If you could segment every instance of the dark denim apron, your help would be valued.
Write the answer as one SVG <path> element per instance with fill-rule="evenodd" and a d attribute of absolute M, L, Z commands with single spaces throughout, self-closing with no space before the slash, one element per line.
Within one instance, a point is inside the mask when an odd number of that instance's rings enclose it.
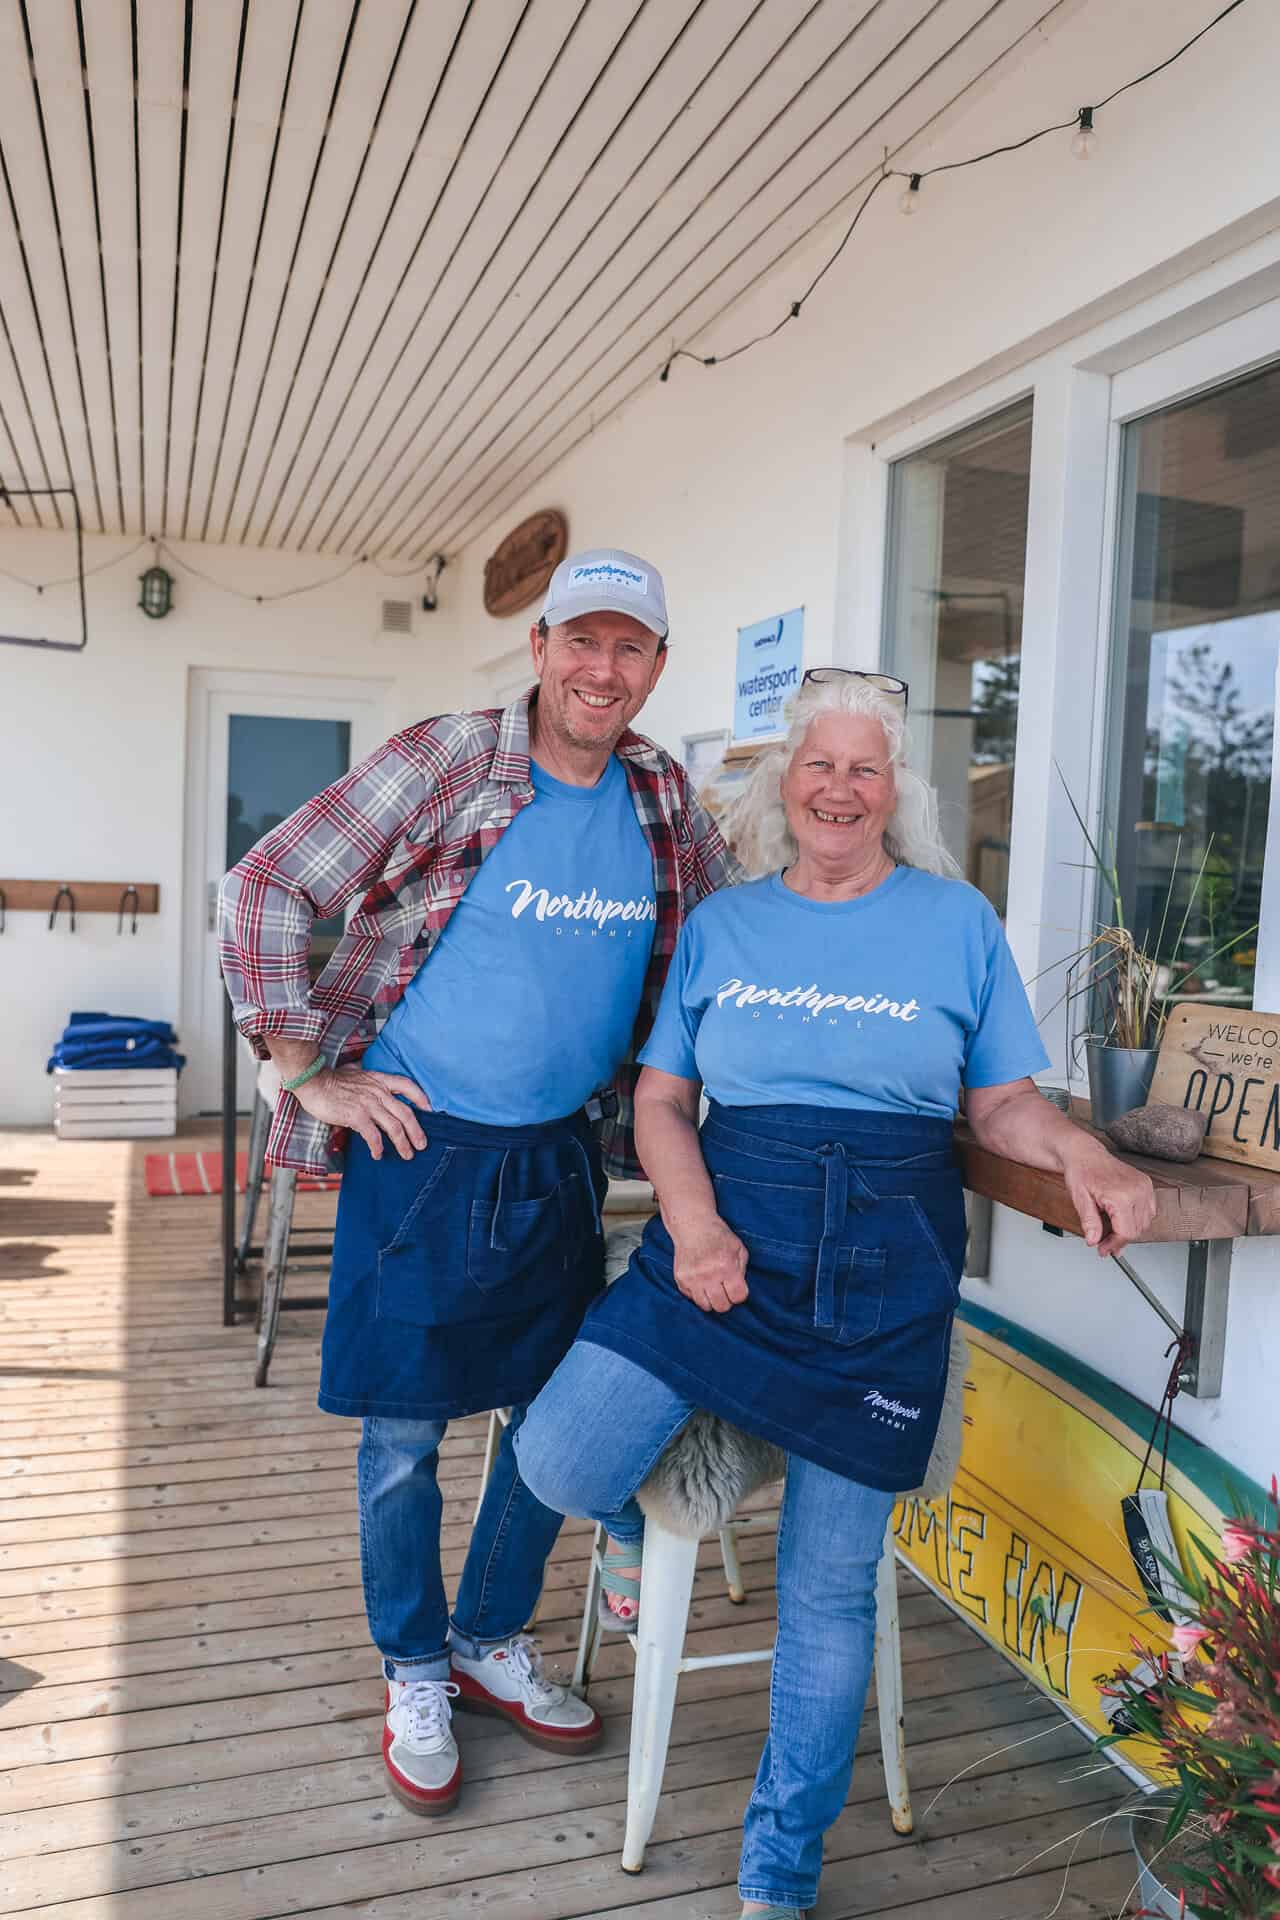
<path fill-rule="evenodd" d="M 600 1209 L 607 1184 L 585 1115 L 527 1127 L 497 1128 L 433 1113 L 422 1116 L 429 1145 L 406 1162 L 389 1145 L 377 1162 L 359 1135 L 351 1135 L 340 1192 L 322 1357 L 320 1408 L 341 1415 L 443 1419 L 531 1401 L 569 1348 L 587 1307 L 604 1284 Z"/>
<path fill-rule="evenodd" d="M 659 1218 L 652 1219 L 628 1270 L 588 1315 L 581 1338 L 621 1353 L 708 1410 L 819 1465 L 875 1488 L 902 1492 L 921 1483 L 941 1412 L 966 1236 L 963 1194 L 949 1121 L 937 1118 L 803 1106 L 729 1108 L 713 1104 L 700 1135 L 720 1215 L 747 1247 L 749 1298 L 726 1313 L 705 1312 L 681 1295 L 674 1282 L 672 1241 Z"/>

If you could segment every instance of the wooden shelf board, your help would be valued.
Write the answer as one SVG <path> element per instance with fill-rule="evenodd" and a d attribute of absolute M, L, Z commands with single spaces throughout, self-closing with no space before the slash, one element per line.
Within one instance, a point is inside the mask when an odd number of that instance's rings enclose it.
<path fill-rule="evenodd" d="M 1233 1239 L 1280 1233 L 1280 1174 L 1203 1156 L 1185 1165 L 1134 1155 L 1116 1156 L 1151 1176 L 1156 1189 L 1158 1212 L 1152 1226 L 1141 1238 L 1143 1243 L 1180 1243 L 1203 1239 Z M 965 1185 L 973 1192 L 1082 1238 L 1082 1229 L 1061 1175 L 1029 1167 L 980 1147 L 964 1120 L 956 1125 L 956 1144 Z M 1087 1121 L 1087 1105 L 1075 1102 L 1075 1118 Z"/>

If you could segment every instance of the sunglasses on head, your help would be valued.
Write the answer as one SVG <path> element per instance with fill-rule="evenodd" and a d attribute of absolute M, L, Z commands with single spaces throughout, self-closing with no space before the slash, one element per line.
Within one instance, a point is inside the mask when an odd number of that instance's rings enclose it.
<path fill-rule="evenodd" d="M 905 711 L 908 703 L 908 683 L 895 676 L 874 672 L 832 666 L 812 668 L 805 671 L 802 678 L 802 686 L 807 683 L 821 685 L 832 684 L 841 677 L 855 677 L 863 680 L 878 690 L 892 696 L 902 698 Z"/>

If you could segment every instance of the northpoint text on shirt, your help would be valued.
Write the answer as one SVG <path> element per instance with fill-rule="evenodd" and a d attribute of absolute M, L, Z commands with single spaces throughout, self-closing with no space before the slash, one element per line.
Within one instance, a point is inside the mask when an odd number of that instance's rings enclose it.
<path fill-rule="evenodd" d="M 875 991 L 868 996 L 831 994 L 821 991 L 816 983 L 786 989 L 748 984 L 737 978 L 730 978 L 716 992 L 716 1005 L 722 1008 L 730 999 L 739 1007 L 766 1005 L 781 1008 L 800 1008 L 809 1016 L 841 1007 L 850 1012 L 860 1011 L 870 1014 L 884 1014 L 910 1023 L 917 1018 L 921 1007 L 914 998 L 899 1002 Z"/>

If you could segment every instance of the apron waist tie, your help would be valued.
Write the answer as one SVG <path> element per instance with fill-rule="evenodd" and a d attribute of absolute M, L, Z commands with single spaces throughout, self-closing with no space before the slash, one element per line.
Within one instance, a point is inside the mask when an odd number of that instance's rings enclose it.
<path fill-rule="evenodd" d="M 848 1163 L 844 1144 L 838 1142 L 818 1147 L 816 1156 L 824 1171 L 824 1213 L 822 1237 L 819 1245 L 815 1283 L 815 1329 L 833 1333 L 835 1321 L 835 1280 L 838 1252 L 845 1225 L 848 1202 Z"/>

